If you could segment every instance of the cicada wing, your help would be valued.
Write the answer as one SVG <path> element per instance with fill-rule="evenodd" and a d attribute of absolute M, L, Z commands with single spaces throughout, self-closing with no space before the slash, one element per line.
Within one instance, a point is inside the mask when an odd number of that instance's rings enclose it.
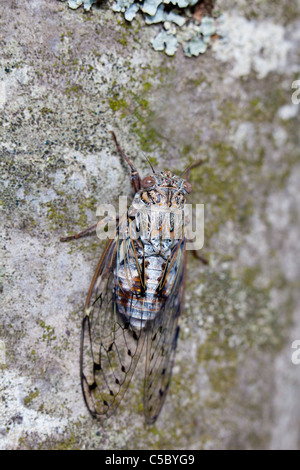
<path fill-rule="evenodd" d="M 148 324 L 147 337 L 147 344 L 144 397 L 144 411 L 147 424 L 153 424 L 156 420 L 160 412 L 167 394 L 171 378 L 179 331 L 178 321 L 182 310 L 184 289 L 184 280 L 186 259 L 185 246 L 185 240 L 181 239 L 168 260 L 168 270 L 164 279 L 163 294 L 166 299 L 161 309 L 153 322 Z"/>
<path fill-rule="evenodd" d="M 82 327 L 81 352 L 81 384 L 86 405 L 93 416 L 105 419 L 112 415 L 120 403 L 129 385 L 144 343 L 144 333 L 133 334 L 129 326 L 129 321 L 124 321 L 118 313 L 118 305 L 116 297 L 120 248 L 121 244 L 118 235 L 115 239 L 110 241 L 100 261 L 93 279 L 87 299 Z"/>

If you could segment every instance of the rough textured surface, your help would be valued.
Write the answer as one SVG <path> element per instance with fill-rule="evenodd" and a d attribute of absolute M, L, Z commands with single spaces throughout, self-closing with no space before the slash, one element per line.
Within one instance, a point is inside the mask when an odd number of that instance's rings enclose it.
<path fill-rule="evenodd" d="M 218 2 L 223 14 L 224 39 L 218 39 L 205 55 L 195 59 L 186 58 L 180 50 L 172 60 L 149 47 L 150 29 L 137 18 L 131 25 L 99 1 L 90 12 L 69 9 L 65 3 L 45 0 L 2 1 L 0 7 L 0 47 L 1 262 L 0 387 L 0 447 L 6 449 L 209 449 L 300 448 L 299 407 L 300 366 L 291 364 L 292 341 L 300 338 L 299 259 L 299 105 L 292 104 L 292 82 L 299 78 L 300 4 L 288 1 Z M 155 427 L 144 427 L 140 369 L 118 413 L 102 426 L 89 416 L 82 399 L 79 380 L 79 341 L 83 304 L 103 246 L 95 237 L 61 245 L 58 237 L 81 229 L 94 222 L 98 202 L 117 202 L 118 194 L 130 195 L 129 172 L 117 155 L 108 130 L 114 129 L 122 145 L 144 176 L 148 171 L 144 151 L 156 167 L 181 170 L 193 159 L 203 156 L 206 163 L 192 174 L 192 201 L 206 204 L 206 252 L 211 264 L 205 268 L 190 256 L 185 308 L 172 384 L 164 409 Z"/>

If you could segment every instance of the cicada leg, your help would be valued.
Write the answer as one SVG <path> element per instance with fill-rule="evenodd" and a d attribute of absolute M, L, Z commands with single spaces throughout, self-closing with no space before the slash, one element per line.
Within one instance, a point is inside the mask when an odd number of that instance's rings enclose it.
<path fill-rule="evenodd" d="M 186 172 L 186 177 L 187 181 L 189 179 L 191 170 L 198 167 L 198 166 L 202 165 L 204 161 L 201 159 L 197 161 L 189 166 L 184 172 L 185 174 Z M 193 249 L 194 250 L 191 250 L 196 259 L 197 259 L 203 263 L 203 264 L 208 265 L 209 263 L 210 262 L 206 258 L 199 254 L 197 250 Z"/>
<path fill-rule="evenodd" d="M 199 254 L 197 250 L 192 250 L 192 252 L 196 259 L 197 259 L 203 263 L 204 265 L 208 265 L 209 263 L 210 262 L 206 258 Z"/>
<path fill-rule="evenodd" d="M 64 237 L 61 237 L 60 240 L 62 242 L 70 241 L 71 240 L 78 239 L 84 236 L 88 233 L 96 229 L 96 228 L 98 224 L 95 224 L 82 231 L 73 235 L 68 236 Z"/>
<path fill-rule="evenodd" d="M 112 130 L 111 133 L 115 142 L 118 151 L 122 157 L 127 162 L 131 169 L 131 177 L 133 188 L 135 192 L 135 193 L 141 189 L 141 180 L 138 172 L 130 160 L 121 148 L 117 140 L 115 133 Z"/>
<path fill-rule="evenodd" d="M 102 225 L 108 223 L 111 219 L 112 218 L 107 216 L 96 224 L 95 224 L 76 234 L 65 237 L 61 237 L 60 240 L 62 242 L 66 242 L 71 240 L 78 239 L 85 236 L 86 235 L 90 232 L 94 230 L 100 225 Z M 116 216 L 116 220 L 118 221 L 119 220 L 119 216 Z"/>

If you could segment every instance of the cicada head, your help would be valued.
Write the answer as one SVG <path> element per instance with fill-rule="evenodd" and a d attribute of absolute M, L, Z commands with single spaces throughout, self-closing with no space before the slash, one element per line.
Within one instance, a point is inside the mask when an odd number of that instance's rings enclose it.
<path fill-rule="evenodd" d="M 154 173 L 142 179 L 141 184 L 142 189 L 140 194 L 141 198 L 147 205 L 154 204 L 171 206 L 179 208 L 182 208 L 186 201 L 184 196 L 192 191 L 192 185 L 187 181 L 167 170 L 159 173 Z"/>

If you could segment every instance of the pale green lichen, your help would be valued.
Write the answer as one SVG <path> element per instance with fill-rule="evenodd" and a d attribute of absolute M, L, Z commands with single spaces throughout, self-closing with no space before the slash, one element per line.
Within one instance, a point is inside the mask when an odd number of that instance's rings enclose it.
<path fill-rule="evenodd" d="M 139 11 L 142 14 L 147 25 L 162 24 L 162 29 L 151 41 L 152 47 L 157 51 L 164 51 L 167 55 L 172 56 L 175 54 L 179 44 L 182 45 L 184 53 L 187 57 L 196 56 L 205 53 L 213 35 L 216 33 L 216 20 L 210 16 L 203 16 L 204 9 L 199 17 L 195 16 L 192 8 L 198 6 L 204 7 L 203 1 L 195 0 L 115 0 L 111 7 L 114 12 L 120 12 L 124 14 L 126 21 L 130 22 L 134 20 Z M 82 5 L 86 10 L 90 10 L 95 0 L 68 0 L 69 7 L 75 9 Z"/>
<path fill-rule="evenodd" d="M 175 54 L 178 45 L 178 41 L 176 37 L 172 34 L 167 32 L 168 31 L 161 31 L 151 42 L 154 49 L 158 51 L 165 51 L 166 54 L 171 56 Z"/>
<path fill-rule="evenodd" d="M 85 9 L 89 11 L 94 3 L 96 3 L 97 0 L 68 0 L 68 4 L 70 8 L 75 9 L 76 9 L 83 5 Z M 61 0 L 64 1 L 66 0 Z"/>

